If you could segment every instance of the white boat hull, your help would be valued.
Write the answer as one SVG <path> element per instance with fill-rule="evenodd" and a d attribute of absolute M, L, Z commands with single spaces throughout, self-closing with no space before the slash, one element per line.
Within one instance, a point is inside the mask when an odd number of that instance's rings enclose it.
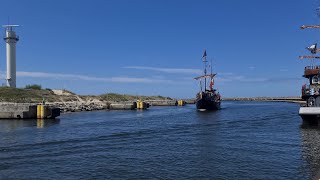
<path fill-rule="evenodd" d="M 320 107 L 300 107 L 299 111 L 299 115 L 320 115 Z"/>
<path fill-rule="evenodd" d="M 320 107 L 300 107 L 299 112 L 299 114 L 304 121 L 315 124 L 320 124 Z"/>

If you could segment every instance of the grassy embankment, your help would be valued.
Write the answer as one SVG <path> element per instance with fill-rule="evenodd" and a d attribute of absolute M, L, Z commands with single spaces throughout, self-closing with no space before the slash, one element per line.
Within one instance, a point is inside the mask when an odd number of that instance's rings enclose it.
<path fill-rule="evenodd" d="M 28 89 L 13 88 L 5 87 L 0 87 L 0 102 L 8 102 L 27 103 L 37 103 L 42 102 L 42 101 L 44 97 L 46 101 L 53 101 L 57 100 L 53 92 L 48 90 Z"/>
<path fill-rule="evenodd" d="M 93 95 L 83 96 L 84 95 L 79 96 L 69 91 L 65 90 L 67 93 L 67 95 L 56 95 L 52 90 L 48 89 L 36 89 L 18 88 L 0 87 L 0 102 L 5 102 L 28 103 L 40 103 L 43 99 L 47 102 L 66 102 L 79 101 L 79 98 L 84 101 L 92 100 L 107 101 L 133 101 L 138 99 L 143 100 L 159 100 L 172 99 L 168 97 L 156 96 L 137 96 L 122 94 L 111 93 L 94 96 Z"/>

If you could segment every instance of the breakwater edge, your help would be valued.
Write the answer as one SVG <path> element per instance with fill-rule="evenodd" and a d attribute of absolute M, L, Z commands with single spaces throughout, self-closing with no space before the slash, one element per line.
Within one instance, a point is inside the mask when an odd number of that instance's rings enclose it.
<path fill-rule="evenodd" d="M 258 101 L 275 102 L 286 102 L 295 103 L 304 104 L 305 102 L 301 97 L 297 97 L 295 96 L 293 97 L 237 97 L 223 98 L 223 100 L 228 101 Z"/>
<path fill-rule="evenodd" d="M 14 103 L 18 105 L 28 105 L 32 106 L 36 105 L 40 103 L 44 103 L 48 106 L 55 108 L 60 108 L 61 113 L 74 112 L 86 111 L 105 110 L 131 110 L 136 109 L 140 106 L 136 103 L 140 101 L 146 104 L 141 109 L 146 109 L 152 106 L 173 106 L 189 104 L 194 104 L 196 99 L 175 99 L 170 97 L 156 96 L 137 96 L 121 94 L 112 93 L 108 93 L 100 95 L 78 95 L 70 91 L 66 90 L 37 89 L 22 89 L 16 88 L 0 87 L 0 104 L 10 104 Z M 302 104 L 305 102 L 299 97 L 260 97 L 242 98 L 236 97 L 238 98 L 224 98 L 223 101 L 262 101 L 283 102 L 287 102 L 298 103 Z"/>

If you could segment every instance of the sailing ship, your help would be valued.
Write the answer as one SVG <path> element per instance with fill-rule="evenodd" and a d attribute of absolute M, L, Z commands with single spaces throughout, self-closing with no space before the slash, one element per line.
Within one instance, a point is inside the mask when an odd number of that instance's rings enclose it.
<path fill-rule="evenodd" d="M 218 91 L 217 90 L 213 88 L 214 84 L 214 77 L 217 75 L 212 73 L 212 60 L 210 65 L 211 69 L 211 73 L 207 75 L 207 65 L 208 67 L 207 60 L 207 54 L 205 49 L 203 56 L 202 55 L 202 60 L 204 64 L 204 75 L 194 78 L 195 80 L 199 80 L 200 84 L 200 92 L 197 93 L 196 98 L 196 106 L 197 110 L 202 111 L 213 110 L 217 110 L 221 109 L 221 97 Z M 210 80 L 209 89 L 207 89 L 207 79 L 209 79 Z M 202 83 L 203 79 L 204 81 L 204 88 L 203 90 Z"/>
<path fill-rule="evenodd" d="M 306 56 L 302 56 L 298 57 L 302 60 L 303 59 L 311 59 L 311 65 L 305 67 L 303 77 L 306 78 L 308 83 L 304 84 L 301 89 L 301 97 L 304 101 L 305 99 L 305 104 L 302 105 L 299 110 L 299 114 L 304 121 L 306 122 L 318 124 L 320 123 L 320 67 L 319 65 L 315 65 L 314 62 L 316 59 L 320 59 L 320 56 L 316 56 L 316 55 L 320 50 L 318 47 L 317 49 L 317 43 L 306 48 L 309 52 L 310 50 L 311 55 Z M 315 26 L 302 26 L 301 29 L 314 28 L 320 28 L 320 24 Z"/>

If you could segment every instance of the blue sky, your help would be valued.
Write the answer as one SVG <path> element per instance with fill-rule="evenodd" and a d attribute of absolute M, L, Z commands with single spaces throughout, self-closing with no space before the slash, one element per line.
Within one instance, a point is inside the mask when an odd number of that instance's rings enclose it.
<path fill-rule="evenodd" d="M 298 61 L 298 56 L 310 54 L 303 48 L 318 41 L 320 36 L 319 29 L 299 30 L 300 25 L 320 24 L 320 19 L 316 14 L 316 9 L 320 3 L 316 0 L 311 1 L 273 0 L 196 0 L 92 0 L 79 0 L 75 1 L 59 0 L 33 0 L 23 1 L 11 0 L 1 2 L 0 19 L 1 24 L 7 24 L 9 16 L 10 23 L 23 25 L 16 30 L 21 39 L 17 45 L 17 87 L 23 87 L 27 84 L 40 84 L 46 88 L 58 89 L 65 88 L 80 94 L 97 94 L 112 92 L 140 95 L 161 95 L 179 98 L 194 97 L 199 88 L 198 82 L 192 79 L 201 73 L 203 65 L 201 59 L 204 49 L 207 49 L 208 59 L 213 59 L 214 65 L 214 71 L 218 73 L 215 86 L 224 97 L 283 96 L 299 96 L 301 85 L 306 82 L 301 76 L 305 65 L 310 63 Z M 5 44 L 3 40 L 0 44 L 0 72 L 4 74 L 6 65 L 5 58 Z M 2 74 L 0 82 L 5 82 Z"/>

